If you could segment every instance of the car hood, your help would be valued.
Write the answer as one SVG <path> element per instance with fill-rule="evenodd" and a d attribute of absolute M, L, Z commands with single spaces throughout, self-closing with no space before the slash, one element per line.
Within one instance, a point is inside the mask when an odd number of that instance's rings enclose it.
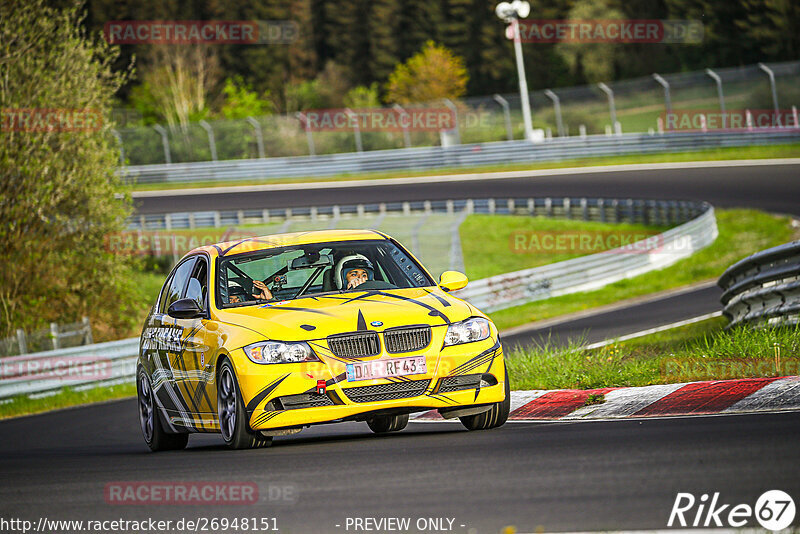
<path fill-rule="evenodd" d="M 378 331 L 393 327 L 420 324 L 435 326 L 463 320 L 475 314 L 476 310 L 465 302 L 448 294 L 437 288 L 413 288 L 411 289 L 354 291 L 251 306 L 220 310 L 219 317 L 221 321 L 254 330 L 268 339 L 287 341 L 309 340 L 325 338 L 329 335 L 368 329 Z"/>

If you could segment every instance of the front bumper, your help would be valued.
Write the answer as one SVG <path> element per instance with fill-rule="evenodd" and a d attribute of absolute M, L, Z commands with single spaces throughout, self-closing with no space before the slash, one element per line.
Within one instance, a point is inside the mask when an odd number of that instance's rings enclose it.
<path fill-rule="evenodd" d="M 494 336 L 484 341 L 445 348 L 425 353 L 428 373 L 394 378 L 348 382 L 345 376 L 345 363 L 320 355 L 323 363 L 286 364 L 279 374 L 264 375 L 264 366 L 248 366 L 238 374 L 252 430 L 262 430 L 367 418 L 372 414 L 387 413 L 409 413 L 434 409 L 490 404 L 505 400 L 505 369 L 501 345 Z M 323 378 L 326 384 L 325 393 L 319 396 L 316 389 L 317 382 Z"/>

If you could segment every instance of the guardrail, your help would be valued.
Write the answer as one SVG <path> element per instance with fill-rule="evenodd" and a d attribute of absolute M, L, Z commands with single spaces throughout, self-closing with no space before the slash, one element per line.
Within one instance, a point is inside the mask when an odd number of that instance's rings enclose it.
<path fill-rule="evenodd" d="M 31 396 L 43 396 L 67 386 L 78 390 L 124 382 L 135 376 L 135 368 L 139 345 L 139 338 L 132 338 L 117 341 L 81 346 L 4 358 L 0 358 L 0 399 L 23 394 Z"/>
<path fill-rule="evenodd" d="M 530 197 L 526 198 L 492 198 L 382 203 L 272 209 L 238 210 L 144 214 L 128 218 L 128 228 L 134 230 L 163 230 L 205 228 L 225 228 L 238 225 L 269 224 L 289 221 L 308 221 L 324 223 L 330 226 L 333 222 L 373 215 L 395 214 L 405 216 L 424 214 L 470 214 L 525 215 L 604 222 L 628 222 L 658 225 L 670 225 L 684 222 L 699 215 L 707 204 L 687 201 L 671 201 L 632 199 L 573 197 Z"/>
<path fill-rule="evenodd" d="M 466 214 L 477 213 L 540 215 L 556 218 L 614 222 L 637 222 L 656 225 L 682 224 L 647 239 L 653 246 L 611 250 L 549 265 L 501 275 L 471 282 L 468 287 L 454 294 L 489 312 L 528 302 L 579 291 L 595 289 L 612 282 L 665 267 L 710 244 L 718 236 L 713 207 L 705 202 L 662 201 L 624 199 L 552 198 L 492 199 L 344 206 L 337 206 L 339 216 L 371 212 L 380 213 L 390 210 L 408 214 L 420 210 L 432 213 L 437 211 Z M 56 392 L 62 387 L 85 388 L 131 380 L 134 376 L 139 344 L 138 337 L 124 340 L 0 359 L 0 399 L 18 395 L 41 396 Z M 296 210 L 311 218 L 312 211 L 318 217 L 333 216 L 333 207 Z M 166 219 L 161 221 L 179 220 L 188 223 L 186 218 Z M 207 221 L 221 221 L 220 216 Z"/>
<path fill-rule="evenodd" d="M 63 324 L 51 323 L 48 329 L 26 333 L 23 329 L 17 329 L 14 337 L 0 339 L 0 357 L 24 354 L 48 349 L 51 347 L 55 350 L 72 346 L 93 344 L 91 324 L 85 315 L 79 323 Z"/>
<path fill-rule="evenodd" d="M 245 179 L 262 181 L 288 177 L 323 177 L 346 173 L 361 173 L 400 170 L 420 170 L 451 167 L 463 167 L 495 164 L 552 161 L 585 157 L 688 151 L 710 148 L 745 146 L 795 142 L 800 139 L 800 128 L 780 128 L 729 132 L 690 132 L 655 134 L 596 135 L 581 137 L 555 138 L 539 143 L 524 141 L 510 141 L 437 147 L 411 148 L 312 156 L 282 157 L 122 167 L 118 172 L 128 180 L 145 183 L 220 182 Z"/>
<path fill-rule="evenodd" d="M 724 290 L 721 300 L 724 314 L 730 321 L 730 326 L 741 324 L 766 325 L 791 324 L 800 322 L 800 240 L 757 252 L 734 264 L 725 271 L 718 281 L 718 285 Z"/>

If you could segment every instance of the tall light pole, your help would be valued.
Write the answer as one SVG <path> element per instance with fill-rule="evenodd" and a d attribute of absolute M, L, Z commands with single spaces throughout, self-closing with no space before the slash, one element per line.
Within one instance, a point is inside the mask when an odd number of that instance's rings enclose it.
<path fill-rule="evenodd" d="M 521 40 L 519 28 L 519 19 L 527 17 L 530 12 L 530 5 L 527 1 L 521 0 L 515 0 L 511 2 L 502 2 L 497 5 L 495 12 L 500 19 L 509 24 L 513 37 L 517 69 L 518 73 L 525 134 L 525 138 L 530 141 L 534 140 L 529 97 L 522 54 Z"/>

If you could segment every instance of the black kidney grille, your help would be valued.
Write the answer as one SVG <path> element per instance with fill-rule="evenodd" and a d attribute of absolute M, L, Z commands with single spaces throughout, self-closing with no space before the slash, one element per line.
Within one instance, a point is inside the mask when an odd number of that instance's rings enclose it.
<path fill-rule="evenodd" d="M 431 341 L 431 328 L 427 326 L 419 327 L 406 327 L 387 330 L 384 334 L 384 340 L 387 352 L 392 353 L 400 353 L 416 351 L 427 347 Z"/>
<path fill-rule="evenodd" d="M 333 354 L 339 357 L 352 358 L 374 356 L 380 354 L 380 342 L 377 332 L 366 332 L 364 333 L 342 334 L 327 337 L 328 345 Z"/>

